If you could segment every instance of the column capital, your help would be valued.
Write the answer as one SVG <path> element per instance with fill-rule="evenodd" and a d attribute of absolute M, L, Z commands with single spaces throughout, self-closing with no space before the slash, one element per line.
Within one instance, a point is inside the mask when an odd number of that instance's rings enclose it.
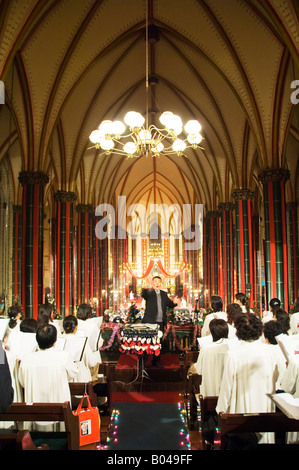
<path fill-rule="evenodd" d="M 75 202 L 77 198 L 77 195 L 73 192 L 58 190 L 54 195 L 54 200 L 58 202 Z"/>
<path fill-rule="evenodd" d="M 82 213 L 91 212 L 89 213 L 94 213 L 94 209 L 93 205 L 89 204 L 78 204 L 76 207 L 76 211 Z"/>
<path fill-rule="evenodd" d="M 29 184 L 32 185 L 34 184 L 45 185 L 49 182 L 49 176 L 46 174 L 40 171 L 21 171 L 18 178 L 20 183 L 24 186 Z"/>
<path fill-rule="evenodd" d="M 288 169 L 282 168 L 267 168 L 260 173 L 258 175 L 259 180 L 263 183 L 279 181 L 283 181 L 286 182 L 290 177 L 290 172 Z"/>
<path fill-rule="evenodd" d="M 236 208 L 235 207 L 234 203 L 230 202 L 223 202 L 218 205 L 218 209 L 221 211 L 232 211 Z"/>
<path fill-rule="evenodd" d="M 232 191 L 231 195 L 234 200 L 250 200 L 254 199 L 254 195 L 255 195 L 254 191 L 251 190 L 247 188 L 242 189 L 241 187 L 240 189 L 236 189 Z"/>
<path fill-rule="evenodd" d="M 18 205 L 13 205 L 13 212 L 16 213 L 21 213 L 22 211 L 22 206 Z"/>
<path fill-rule="evenodd" d="M 298 206 L 298 202 L 294 201 L 296 202 L 290 202 L 286 203 L 286 210 L 296 210 Z"/>
<path fill-rule="evenodd" d="M 221 216 L 221 212 L 216 210 L 212 211 L 210 211 L 206 212 L 206 218 L 220 217 Z"/>

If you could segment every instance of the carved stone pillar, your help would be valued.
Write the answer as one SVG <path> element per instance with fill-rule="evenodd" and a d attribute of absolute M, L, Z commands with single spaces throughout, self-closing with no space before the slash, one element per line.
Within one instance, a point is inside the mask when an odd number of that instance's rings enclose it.
<path fill-rule="evenodd" d="M 269 168 L 258 174 L 259 178 L 263 185 L 264 203 L 265 237 L 265 274 L 267 303 L 274 297 L 280 298 L 283 309 L 288 310 L 289 306 L 288 291 L 288 271 L 287 248 L 286 214 L 285 191 L 285 184 L 290 176 L 290 172 L 282 168 Z"/>
<path fill-rule="evenodd" d="M 19 173 L 19 180 L 23 187 L 22 212 L 23 219 L 22 242 L 22 300 L 23 310 L 26 316 L 37 318 L 38 312 L 38 307 L 43 301 L 43 234 L 44 212 L 44 186 L 49 182 L 49 177 L 42 172 L 24 171 Z"/>

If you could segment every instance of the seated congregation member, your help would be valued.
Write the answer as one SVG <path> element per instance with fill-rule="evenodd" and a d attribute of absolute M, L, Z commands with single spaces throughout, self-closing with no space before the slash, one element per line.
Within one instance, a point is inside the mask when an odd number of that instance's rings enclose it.
<path fill-rule="evenodd" d="M 1 341 L 0 344 L 0 413 L 5 413 L 13 402 L 14 392 L 12 385 L 11 375 L 8 363 L 6 352 L 3 348 Z"/>
<path fill-rule="evenodd" d="M 218 396 L 223 372 L 225 355 L 228 349 L 228 338 L 229 328 L 227 322 L 222 319 L 212 319 L 209 325 L 210 331 L 213 339 L 212 343 L 205 345 L 205 347 L 200 350 L 197 362 L 195 364 L 195 368 L 197 373 L 202 376 L 202 381 L 200 387 L 200 393 L 203 397 L 210 396 Z"/>
<path fill-rule="evenodd" d="M 228 325 L 229 329 L 229 337 L 232 338 L 236 337 L 236 331 L 234 323 L 235 319 L 238 315 L 243 314 L 243 311 L 239 303 L 231 303 L 226 306 L 227 320 Z"/>
<path fill-rule="evenodd" d="M 295 398 L 299 398 L 299 355 L 296 354 L 291 357 L 284 373 L 281 380 L 281 389 L 283 392 L 291 394 Z M 286 440 L 288 444 L 294 443 L 299 444 L 299 432 L 288 432 L 287 435 Z"/>
<path fill-rule="evenodd" d="M 36 337 L 39 349 L 35 352 L 27 354 L 22 358 L 19 373 L 19 380 L 21 385 L 24 389 L 24 400 L 29 403 L 38 402 L 58 402 L 71 401 L 70 391 L 68 382 L 75 378 L 78 373 L 78 369 L 68 352 L 55 350 L 55 345 L 57 338 L 57 330 L 52 324 L 48 324 L 38 327 Z"/>
<path fill-rule="evenodd" d="M 26 318 L 21 321 L 19 329 L 7 330 L 7 336 L 5 342 L 5 347 L 7 351 L 10 355 L 10 358 L 14 357 L 14 360 L 17 361 L 21 360 L 23 356 L 29 353 L 36 351 L 38 346 L 36 340 L 36 335 L 37 323 L 35 319 Z"/>
<path fill-rule="evenodd" d="M 273 356 L 277 362 L 278 372 L 278 376 L 276 384 L 276 391 L 281 390 L 281 380 L 284 373 L 286 369 L 286 362 L 285 357 L 280 347 L 277 342 L 276 337 L 282 333 L 279 323 L 273 320 L 269 320 L 271 321 L 266 322 L 263 327 L 264 337 L 267 345 L 271 348 Z"/>
<path fill-rule="evenodd" d="M 244 293 L 239 292 L 235 295 L 234 302 L 240 305 L 243 312 L 246 313 L 250 312 L 249 301 L 249 300 Z"/>
<path fill-rule="evenodd" d="M 91 333 L 96 329 L 99 329 L 99 325 L 97 321 L 97 317 L 93 317 L 92 309 L 91 305 L 90 305 L 86 303 L 81 303 L 78 307 L 76 315 L 78 320 L 78 330 L 82 331 L 83 332 L 88 336 L 86 337 L 90 337 Z"/>
<path fill-rule="evenodd" d="M 8 316 L 10 319 L 8 324 L 8 328 L 10 331 L 15 329 L 16 330 L 20 329 L 19 328 L 22 314 L 21 308 L 17 306 L 10 306 L 8 310 Z"/>
<path fill-rule="evenodd" d="M 275 308 L 273 311 L 273 320 L 277 322 L 282 333 L 285 334 L 291 334 L 290 329 L 290 319 L 289 314 L 282 309 L 280 308 Z"/>
<path fill-rule="evenodd" d="M 290 312 L 289 310 L 290 320 L 290 334 L 295 334 L 299 333 L 299 299 L 296 300 L 294 307 Z"/>
<path fill-rule="evenodd" d="M 24 318 L 20 324 L 19 330 L 8 331 L 3 341 L 6 349 L 6 352 L 11 374 L 12 381 L 12 385 L 14 389 L 14 402 L 23 402 L 24 400 L 22 387 L 20 385 L 18 377 L 19 371 L 20 361 L 23 355 L 36 350 L 38 345 L 37 344 L 35 335 L 37 326 L 37 321 L 32 318 Z"/>
<path fill-rule="evenodd" d="M 21 321 L 20 326 L 20 331 L 24 333 L 36 333 L 37 329 L 37 320 L 33 318 L 25 318 Z"/>
<path fill-rule="evenodd" d="M 205 317 L 204 323 L 201 332 L 201 336 L 206 336 L 210 334 L 209 325 L 210 321 L 215 318 L 219 318 L 224 320 L 227 321 L 227 316 L 226 312 L 223 311 L 223 302 L 220 296 L 214 294 L 211 298 L 211 307 L 213 310 L 213 312 L 209 314 Z"/>
<path fill-rule="evenodd" d="M 263 330 L 263 326 L 260 318 L 251 313 L 238 316 L 235 321 L 236 335 L 240 341 L 237 346 L 227 352 L 219 396 L 216 409 L 217 413 L 250 413 L 271 412 L 275 411 L 275 406 L 267 395 L 275 392 L 275 386 L 278 375 L 278 371 L 277 364 L 270 348 L 260 340 Z M 274 436 L 266 432 L 264 442 L 273 442 Z"/>
<path fill-rule="evenodd" d="M 37 324 L 37 328 L 43 325 L 47 324 L 51 324 L 56 328 L 58 337 L 61 333 L 60 329 L 57 324 L 53 322 L 53 311 L 54 307 L 53 305 L 49 303 L 45 303 L 40 306 L 38 312 Z"/>
<path fill-rule="evenodd" d="M 264 323 L 268 321 L 273 320 L 273 314 L 274 310 L 281 307 L 281 303 L 279 299 L 277 298 L 272 298 L 269 303 L 269 311 L 266 311 L 266 309 L 263 313 L 263 320 L 262 320 Z"/>
<path fill-rule="evenodd" d="M 99 351 L 92 351 L 88 342 L 87 341 L 84 351 L 82 361 L 76 363 L 78 367 L 79 371 L 77 375 L 73 381 L 78 382 L 87 382 L 92 380 L 91 372 L 90 368 L 93 368 L 98 365 L 101 361 Z M 76 317 L 72 315 L 64 317 L 63 324 L 63 336 L 66 335 L 68 339 L 73 338 L 77 336 L 86 336 L 78 330 L 78 321 Z"/>

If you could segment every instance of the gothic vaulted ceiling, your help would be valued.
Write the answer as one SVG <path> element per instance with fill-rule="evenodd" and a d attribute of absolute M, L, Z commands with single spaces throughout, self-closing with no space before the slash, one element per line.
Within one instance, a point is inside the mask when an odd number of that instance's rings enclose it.
<path fill-rule="evenodd" d="M 186 203 L 204 203 L 207 210 L 216 209 L 219 203 L 229 201 L 234 188 L 250 188 L 261 194 L 257 174 L 266 167 L 287 167 L 292 175 L 287 187 L 287 200 L 297 200 L 298 160 L 299 106 L 291 100 L 292 82 L 299 77 L 299 3 L 294 0 L 1 0 L 0 5 L 0 78 L 5 86 L 5 105 L 0 105 L 0 159 L 7 158 L 10 166 L 15 204 L 20 203 L 21 193 L 18 177 L 20 170 L 38 170 L 48 173 L 50 180 L 45 192 L 48 205 L 57 190 L 75 191 L 80 203 L 112 203 L 118 195 L 125 195 L 129 203 L 146 201 Z M 100 155 L 98 150 L 90 147 L 89 135 L 103 119 L 122 119 L 127 111 L 135 110 L 145 114 L 146 108 L 145 92 L 146 58 L 145 27 L 147 17 L 149 26 L 149 74 L 155 78 L 150 84 L 150 120 L 156 122 L 161 112 L 168 110 L 180 115 L 183 121 L 198 119 L 202 125 L 203 149 L 193 149 L 185 156 L 128 158 L 120 156 Z"/>

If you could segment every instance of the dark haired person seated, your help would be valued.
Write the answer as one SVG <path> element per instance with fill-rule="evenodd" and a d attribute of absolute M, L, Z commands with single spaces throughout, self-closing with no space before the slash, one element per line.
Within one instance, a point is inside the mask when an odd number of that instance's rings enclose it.
<path fill-rule="evenodd" d="M 223 311 L 223 302 L 221 297 L 217 295 L 212 295 L 210 304 L 213 311 L 213 312 L 209 314 L 205 317 L 204 324 L 201 331 L 201 336 L 206 336 L 210 334 L 209 325 L 210 321 L 213 319 L 222 319 L 226 321 L 227 321 L 227 313 Z"/>
<path fill-rule="evenodd" d="M 53 325 L 49 324 L 37 328 L 36 337 L 38 345 L 38 351 L 27 354 L 22 358 L 19 373 L 19 379 L 20 383 L 24 389 L 24 401 L 29 403 L 38 402 L 58 402 L 71 401 L 70 391 L 68 382 L 76 377 L 78 369 L 68 352 L 55 350 L 55 345 L 57 338 L 57 330 Z"/>

